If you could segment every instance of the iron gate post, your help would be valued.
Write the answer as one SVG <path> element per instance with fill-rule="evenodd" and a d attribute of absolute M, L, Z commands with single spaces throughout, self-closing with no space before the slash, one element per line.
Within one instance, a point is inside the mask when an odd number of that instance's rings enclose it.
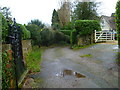
<path fill-rule="evenodd" d="M 13 29 L 17 29 L 16 28 L 15 22 L 16 24 L 15 19 L 15 17 L 12 25 L 10 23 L 9 26 L 9 34 L 8 32 L 9 36 L 9 42 L 10 42 L 13 53 L 14 63 L 15 77 L 16 85 L 16 89 L 18 90 L 18 82 L 17 77 L 18 75 L 17 74 L 16 61 L 15 50 L 16 52 L 15 43 L 15 38 L 16 40 L 15 35 L 16 31 Z"/>

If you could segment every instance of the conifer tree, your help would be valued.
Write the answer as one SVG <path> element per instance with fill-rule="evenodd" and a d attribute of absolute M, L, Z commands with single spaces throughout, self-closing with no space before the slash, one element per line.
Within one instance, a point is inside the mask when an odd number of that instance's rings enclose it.
<path fill-rule="evenodd" d="M 78 2 L 75 7 L 73 14 L 73 19 L 76 20 L 94 20 L 99 19 L 97 11 L 98 7 L 98 3 L 92 2 Z"/>
<path fill-rule="evenodd" d="M 60 27 L 60 22 L 58 14 L 58 13 L 54 8 L 52 16 L 52 21 L 51 19 L 52 23 L 51 25 L 53 29 L 54 30 L 58 30 Z"/>

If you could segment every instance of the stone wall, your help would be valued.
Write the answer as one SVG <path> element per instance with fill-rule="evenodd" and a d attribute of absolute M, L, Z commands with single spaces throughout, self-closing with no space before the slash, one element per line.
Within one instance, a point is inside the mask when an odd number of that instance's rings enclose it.
<path fill-rule="evenodd" d="M 23 56 L 24 64 L 26 64 L 25 60 L 28 53 L 28 52 L 32 50 L 31 41 L 32 40 L 22 40 L 22 46 Z M 11 50 L 11 44 L 2 44 L 2 52 L 9 50 Z"/>
<path fill-rule="evenodd" d="M 7 50 L 11 50 L 11 44 L 2 44 L 2 52 L 6 51 Z"/>
<path fill-rule="evenodd" d="M 92 34 L 88 35 L 80 36 L 77 41 L 78 41 L 77 44 L 79 46 L 87 45 L 95 43 L 94 42 L 94 34 Z"/>
<path fill-rule="evenodd" d="M 5 73 L 4 75 L 9 77 L 8 78 L 5 77 L 4 79 L 2 78 L 3 79 L 3 84 L 2 85 L 3 87 L 7 87 L 7 88 L 15 88 L 16 87 L 15 80 L 16 78 L 15 78 L 15 75 L 13 74 L 13 72 L 16 72 L 14 71 L 14 65 L 13 65 L 14 63 L 13 61 L 14 60 L 12 56 L 11 44 L 2 44 L 2 53 L 6 51 L 8 56 L 5 57 L 5 56 L 2 56 L 2 60 L 4 61 L 2 62 L 4 64 L 5 67 L 2 66 L 3 67 L 3 70 L 2 71 L 4 71 L 4 73 Z M 24 40 L 22 41 L 23 58 L 24 58 L 24 64 L 27 64 L 25 63 L 25 59 L 26 59 L 27 53 L 32 50 L 32 46 L 31 46 L 31 40 Z M 24 79 L 24 78 L 26 75 L 28 71 L 25 71 L 20 77 L 19 81 L 18 81 L 18 85 L 20 85 Z M 0 78 L 0 84 L 1 84 L 1 78 Z M 8 70 L 7 73 L 6 73 L 6 70 Z M 8 74 L 7 73 L 10 73 L 10 75 Z M 8 57 L 8 59 L 5 58 Z M 11 69 L 9 69 L 10 67 Z M 10 72 L 9 70 L 11 70 Z M 7 75 L 5 75 L 5 74 L 7 74 Z M 8 87 L 7 87 L 8 84 Z M 8 63 L 8 62 L 10 62 Z M 8 82 L 8 81 L 10 81 Z M 6 62 L 7 62 L 7 63 Z M 13 66 L 13 67 L 12 67 Z M 9 83 L 10 82 L 10 83 Z"/>
<path fill-rule="evenodd" d="M 22 40 L 22 44 L 23 56 L 25 56 L 28 52 L 32 50 L 31 40 Z"/>

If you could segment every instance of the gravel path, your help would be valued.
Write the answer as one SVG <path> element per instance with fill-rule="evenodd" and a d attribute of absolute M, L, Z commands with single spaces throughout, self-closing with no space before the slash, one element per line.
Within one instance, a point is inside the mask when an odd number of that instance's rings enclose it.
<path fill-rule="evenodd" d="M 116 57 L 118 50 L 118 46 L 114 44 L 110 44 L 100 43 L 102 44 L 97 44 L 90 47 L 84 49 L 74 50 L 73 50 L 68 47 L 57 47 L 46 49 L 42 55 L 42 61 L 43 61 L 41 65 L 41 72 L 36 74 L 30 75 L 24 86 L 24 87 L 28 87 L 29 86 L 35 88 L 117 88 L 118 86 L 118 66 L 117 66 L 115 61 L 117 57 Z"/>

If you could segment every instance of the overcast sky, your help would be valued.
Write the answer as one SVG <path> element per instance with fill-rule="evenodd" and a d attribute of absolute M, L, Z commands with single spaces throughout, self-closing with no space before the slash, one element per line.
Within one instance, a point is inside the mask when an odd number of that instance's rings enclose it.
<path fill-rule="evenodd" d="M 58 0 L 0 0 L 0 6 L 3 6 L 1 7 L 5 6 L 10 7 L 10 10 L 12 14 L 12 17 L 15 17 L 17 22 L 22 24 L 26 24 L 32 19 L 38 19 L 42 21 L 44 23 L 46 23 L 51 24 L 51 20 L 53 9 L 57 9 L 59 4 L 58 5 Z M 119 0 L 97 0 L 95 1 L 102 2 L 101 6 L 100 7 L 101 11 L 100 12 L 104 15 L 110 16 L 111 14 L 111 13 L 115 12 L 116 1 L 117 2 Z"/>

